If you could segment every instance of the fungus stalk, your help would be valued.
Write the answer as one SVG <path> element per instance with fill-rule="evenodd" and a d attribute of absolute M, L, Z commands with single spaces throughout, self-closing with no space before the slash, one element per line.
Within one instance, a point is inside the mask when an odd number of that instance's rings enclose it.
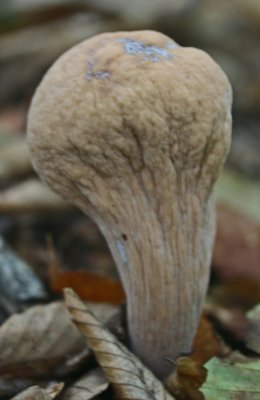
<path fill-rule="evenodd" d="M 51 67 L 36 92 L 29 112 L 28 134 L 34 165 L 40 175 L 54 190 L 70 200 L 95 220 L 107 241 L 117 266 L 127 296 L 127 320 L 130 346 L 143 362 L 160 377 L 164 377 L 171 368 L 164 357 L 175 358 L 190 351 L 207 289 L 215 228 L 212 189 L 229 150 L 231 125 L 231 89 L 225 74 L 209 56 L 200 50 L 181 47 L 164 35 L 151 31 L 105 33 L 84 41 L 67 52 Z"/>

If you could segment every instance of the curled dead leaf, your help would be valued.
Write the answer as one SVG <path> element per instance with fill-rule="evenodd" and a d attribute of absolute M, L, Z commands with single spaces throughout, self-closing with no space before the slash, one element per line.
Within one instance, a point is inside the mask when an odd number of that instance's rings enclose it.
<path fill-rule="evenodd" d="M 167 391 L 160 381 L 142 364 L 138 358 L 134 355 L 122 344 L 106 329 L 105 329 L 72 289 L 64 289 L 66 303 L 72 319 L 78 328 L 80 332 L 84 335 L 89 346 L 94 352 L 98 362 L 104 371 L 106 377 L 112 386 L 118 399 L 139 400 L 172 400 L 174 399 Z"/>
<path fill-rule="evenodd" d="M 180 357 L 176 363 L 176 368 L 174 372 L 167 378 L 166 385 L 170 393 L 174 395 L 177 400 L 204 400 L 204 397 L 201 391 L 199 390 L 202 385 L 206 379 L 207 374 L 207 370 L 196 361 L 189 357 Z"/>
<path fill-rule="evenodd" d="M 215 355 L 220 357 L 228 354 L 229 351 L 215 331 L 212 325 L 209 321 L 205 315 L 202 315 L 193 344 L 193 348 L 190 357 L 200 365 L 202 365 Z"/>

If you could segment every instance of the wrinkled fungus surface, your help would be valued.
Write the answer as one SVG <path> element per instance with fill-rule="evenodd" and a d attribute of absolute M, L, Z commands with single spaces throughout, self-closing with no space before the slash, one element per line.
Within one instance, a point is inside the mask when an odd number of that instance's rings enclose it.
<path fill-rule="evenodd" d="M 138 31 L 101 34 L 79 44 L 60 57 L 45 76 L 34 97 L 29 115 L 28 134 L 34 164 L 42 178 L 56 191 L 70 200 L 95 220 L 107 241 L 116 263 L 127 295 L 127 314 L 130 344 L 137 355 L 161 377 L 172 367 L 164 360 L 166 356 L 174 358 L 190 351 L 207 289 L 215 227 L 212 190 L 229 149 L 231 126 L 231 89 L 225 74 L 205 52 L 197 49 L 180 47 L 164 35 L 153 31 Z"/>

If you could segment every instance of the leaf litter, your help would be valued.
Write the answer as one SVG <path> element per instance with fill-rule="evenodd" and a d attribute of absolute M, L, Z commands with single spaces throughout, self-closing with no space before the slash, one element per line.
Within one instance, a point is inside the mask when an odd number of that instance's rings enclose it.
<path fill-rule="evenodd" d="M 92 368 L 93 358 L 81 335 L 75 330 L 73 334 L 63 333 L 63 339 L 59 339 L 60 331 L 71 332 L 71 323 L 64 305 L 60 302 L 53 302 L 46 305 L 31 307 L 26 311 L 12 316 L 0 327 L 0 370 L 8 387 L 1 391 L 1 379 L 0 383 L 0 397 L 7 393 L 11 394 L 10 387 L 13 382 L 13 393 L 20 391 L 39 382 L 38 391 L 48 398 L 49 394 L 44 392 L 49 379 L 62 378 L 65 382 L 65 389 L 60 393 L 58 398 L 71 399 L 95 395 L 101 396 L 102 391 L 106 392 L 109 382 L 113 381 L 114 371 L 109 373 L 106 380 L 102 382 L 94 381 Z M 152 388 L 148 396 L 158 396 L 154 399 L 163 399 L 165 395 L 178 400 L 207 400 L 209 395 L 209 386 L 212 391 L 212 373 L 210 360 L 220 357 L 225 360 L 230 352 L 230 343 L 223 332 L 222 327 L 228 328 L 235 341 L 239 339 L 242 344 L 250 350 L 257 351 L 257 337 L 259 324 L 257 314 L 250 314 L 250 308 L 259 302 L 259 282 L 248 279 L 238 278 L 215 283 L 211 288 L 204 312 L 199 325 L 192 352 L 188 357 L 182 357 L 173 363 L 173 372 L 168 378 L 164 386 L 155 378 L 143 371 L 143 366 L 139 366 L 139 359 L 135 365 L 139 367 L 134 368 L 134 380 L 143 380 L 144 376 L 149 382 L 145 384 L 145 390 Z M 69 283 L 83 298 L 97 302 L 94 306 L 94 310 L 105 324 L 119 309 L 101 301 L 118 304 L 124 300 L 124 294 L 120 285 L 116 279 L 96 274 L 91 271 L 74 270 L 70 271 L 65 270 L 55 248 L 50 254 L 49 279 L 50 288 L 54 292 L 59 292 Z M 123 396 L 127 393 L 130 399 L 138 396 L 135 392 L 120 386 L 116 391 Z M 112 330 L 125 339 L 119 320 L 115 320 L 112 325 Z M 125 362 L 135 356 L 129 350 L 121 356 L 126 358 Z M 124 382 L 132 381 L 126 374 L 121 372 L 120 378 Z M 77 351 L 73 350 L 77 340 L 80 345 Z M 246 367 L 247 361 L 242 364 L 239 373 Z M 76 374 L 75 379 L 69 380 L 70 374 Z M 27 342 L 32 336 L 35 340 L 31 344 Z M 46 310 L 46 318 L 42 316 L 42 310 Z M 13 342 L 6 342 L 7 338 L 13 338 Z M 7 345 L 3 343 L 8 343 L 9 352 L 4 350 Z M 231 368 L 232 364 L 226 364 L 224 368 Z M 119 349 L 122 350 L 122 346 L 119 342 Z M 63 316 L 66 315 L 66 324 Z M 69 342 L 65 343 L 69 336 Z M 253 379 L 257 378 L 256 374 Z"/>
<path fill-rule="evenodd" d="M 103 14 L 94 7 L 84 15 L 75 4 L 70 11 L 60 1 L 59 5 L 40 0 L 33 12 L 29 3 L 25 7 L 18 1 L 13 1 L 7 20 L 3 21 L 2 83 L 4 89 L 1 93 L 2 107 L 0 119 L 0 232 L 14 248 L 6 246 L 13 255 L 12 262 L 22 265 L 33 266 L 43 284 L 47 286 L 47 298 L 33 298 L 31 284 L 25 285 L 26 279 L 19 283 L 27 297 L 26 304 L 19 294 L 21 290 L 12 290 L 18 283 L 20 274 L 14 273 L 6 285 L 1 278 L 2 289 L 0 296 L 0 321 L 5 321 L 0 330 L 0 340 L 2 344 L 0 355 L 1 374 L 0 379 L 0 398 L 6 400 L 19 393 L 14 399 L 48 400 L 56 397 L 62 400 L 67 392 L 72 399 L 86 398 L 89 384 L 94 396 L 95 391 L 89 380 L 96 367 L 93 360 L 89 365 L 90 351 L 82 341 L 82 352 L 70 355 L 71 343 L 64 345 L 64 354 L 60 354 L 53 341 L 56 332 L 58 342 L 63 340 L 59 334 L 59 326 L 66 328 L 67 324 L 59 323 L 62 319 L 57 310 L 68 317 L 64 306 L 60 308 L 55 305 L 58 294 L 72 279 L 74 288 L 83 298 L 100 302 L 104 299 L 111 302 L 110 293 L 107 289 L 106 277 L 102 278 L 101 290 L 94 291 L 95 299 L 90 293 L 96 285 L 95 280 L 89 279 L 88 271 L 75 271 L 78 266 L 89 269 L 100 279 L 99 271 L 106 270 L 102 257 L 108 255 L 96 240 L 97 230 L 88 229 L 88 220 L 81 215 L 81 231 L 79 235 L 72 235 L 76 223 L 69 217 L 71 206 L 48 191 L 33 175 L 29 153 L 24 136 L 27 105 L 36 81 L 53 58 L 71 45 L 71 41 L 77 41 L 101 31 L 123 29 L 122 22 L 118 17 L 107 20 L 108 15 Z M 259 262 L 260 236 L 259 223 L 222 204 L 218 209 L 218 228 L 213 263 L 213 276 L 203 319 L 199 327 L 192 354 L 173 361 L 175 378 L 171 391 L 177 398 L 203 395 L 205 399 L 251 399 L 260 398 L 258 391 L 259 329 L 260 275 Z M 46 248 L 39 240 L 39 236 L 48 236 L 51 232 L 58 243 L 71 241 L 71 245 L 65 247 L 69 267 L 74 268 L 72 276 L 65 270 L 57 277 L 53 287 L 47 276 Z M 32 311 L 31 317 L 33 322 L 43 306 L 55 321 L 46 318 L 38 327 L 42 334 L 30 323 L 26 309 L 30 307 Z M 60 378 L 65 381 L 65 388 L 59 393 L 49 391 L 49 382 Z M 100 308 L 94 308 L 102 322 L 110 318 L 110 308 L 100 303 Z M 228 358 L 229 351 L 237 349 L 248 356 Z M 111 392 L 95 392 L 99 399 L 113 399 Z M 121 334 L 124 330 L 117 319 L 110 327 Z M 243 158 L 252 159 L 243 149 L 240 157 L 236 157 L 236 162 L 243 165 Z M 47 363 L 43 363 L 44 353 L 40 346 L 46 347 L 49 340 L 51 354 L 46 353 Z M 35 356 L 29 348 L 27 336 L 35 339 Z M 53 302 L 34 309 L 35 301 Z M 245 374 L 249 369 L 252 387 L 251 393 Z M 36 45 L 40 58 L 35 56 L 30 37 Z M 38 223 L 43 218 L 47 221 L 46 230 Z M 9 242 L 9 232 L 15 237 L 16 243 Z M 253 24 L 257 25 L 257 13 L 253 12 Z M 19 311 L 20 320 L 15 313 L 10 323 L 8 316 Z M 250 203 L 245 189 L 247 213 Z M 200 389 L 200 384 L 205 378 L 205 367 L 208 371 L 206 380 Z M 63 224 L 59 224 L 56 214 L 60 214 Z M 108 277 L 115 277 L 109 268 Z M 250 108 L 254 107 L 255 101 L 253 96 Z M 14 100 L 20 104 L 8 105 Z M 49 48 L 55 35 L 55 43 Z M 8 97 L 8 103 L 4 103 L 4 97 Z M 259 165 L 259 158 L 256 150 L 256 159 Z M 24 328 L 20 318 L 25 320 Z M 83 383 L 82 390 L 77 385 Z M 57 357 L 54 363 L 51 356 Z M 25 252 L 31 264 L 24 256 Z"/>
<path fill-rule="evenodd" d="M 205 365 L 208 371 L 208 376 L 206 381 L 200 390 L 204 393 L 206 400 L 259 400 L 260 396 L 260 359 L 253 360 L 248 359 L 243 362 L 234 360 L 230 361 L 228 359 L 224 360 L 213 358 Z"/>
<path fill-rule="evenodd" d="M 175 399 L 167 391 L 163 385 L 141 362 L 137 357 L 133 354 L 106 329 L 103 326 L 89 310 L 72 289 L 65 289 L 65 301 L 73 321 L 86 339 L 88 345 L 94 352 L 97 360 L 104 372 L 107 379 L 111 384 L 118 399 L 166 400 Z"/>

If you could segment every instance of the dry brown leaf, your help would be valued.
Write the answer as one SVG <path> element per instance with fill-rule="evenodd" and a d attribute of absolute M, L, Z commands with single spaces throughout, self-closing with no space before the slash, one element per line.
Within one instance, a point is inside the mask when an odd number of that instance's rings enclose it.
<path fill-rule="evenodd" d="M 88 309 L 72 289 L 64 289 L 65 300 L 72 319 L 82 334 L 84 335 L 89 346 L 94 352 L 97 359 L 104 372 L 107 379 L 111 384 L 118 399 L 139 400 L 150 400 L 154 399 L 159 400 L 172 400 L 173 398 L 167 391 L 159 380 L 142 364 L 138 358 L 134 355 L 107 330 L 100 323 L 96 318 Z"/>
<path fill-rule="evenodd" d="M 204 400 L 204 396 L 199 389 L 205 381 L 207 376 L 207 370 L 196 361 L 189 357 L 180 357 L 177 361 L 175 370 L 167 379 L 166 385 L 169 391 L 175 396 L 177 400 Z"/>
<path fill-rule="evenodd" d="M 65 391 L 62 396 L 60 400 L 90 400 L 95 398 L 107 389 L 109 385 L 105 378 L 102 370 L 98 368 L 98 369 L 93 370 L 82 377 L 78 380 Z"/>
<path fill-rule="evenodd" d="M 48 271 L 49 280 L 51 289 L 55 292 L 60 293 L 62 292 L 64 288 L 69 287 L 73 289 L 83 300 L 94 302 L 98 302 L 116 304 L 122 304 L 125 299 L 125 293 L 119 280 L 110 277 L 106 275 L 99 275 L 94 272 L 80 269 L 76 270 L 64 270 L 54 245 L 51 236 L 48 240 L 49 266 Z"/>
<path fill-rule="evenodd" d="M 64 384 L 63 382 L 59 383 L 53 383 L 51 384 L 45 389 L 46 391 L 52 399 L 56 398 L 61 392 L 63 390 Z"/>
<path fill-rule="evenodd" d="M 101 276 L 88 271 L 82 270 L 78 270 L 74 271 L 65 271 L 61 272 L 56 276 L 54 278 L 52 273 L 51 287 L 54 292 L 62 292 L 63 289 L 69 286 L 79 295 L 82 299 L 95 302 L 107 302 L 113 304 L 122 304 L 125 299 L 125 294 L 121 284 L 118 280 L 105 276 Z"/>
<path fill-rule="evenodd" d="M 5 376 L 7 381 L 11 375 L 13 379 L 36 378 L 41 377 L 45 378 L 50 375 L 55 376 L 62 376 L 77 370 L 82 363 L 91 357 L 91 353 L 86 346 L 84 338 L 79 333 L 71 321 L 67 310 L 64 304 L 60 302 L 55 302 L 48 305 L 32 307 L 23 313 L 14 315 L 7 320 L 0 328 L 0 373 L 2 380 Z M 90 304 L 89 306 L 99 315 L 101 320 L 105 323 L 109 322 L 114 315 L 118 312 L 117 308 L 111 305 L 103 304 Z"/>
<path fill-rule="evenodd" d="M 219 205 L 217 211 L 217 232 L 213 257 L 213 267 L 217 274 L 223 278 L 228 278 L 245 277 L 260 280 L 260 270 L 259 266 L 260 258 L 260 225 L 251 219 L 228 206 L 224 205 Z"/>
<path fill-rule="evenodd" d="M 249 323 L 243 310 L 236 308 L 226 308 L 215 305 L 211 307 L 207 307 L 207 312 L 214 320 L 217 324 L 218 328 L 222 330 L 222 335 L 228 336 L 230 342 L 244 342 L 246 337 L 247 332 Z"/>
<path fill-rule="evenodd" d="M 18 184 L 4 191 L 0 192 L 0 212 L 8 214 L 17 214 L 29 212 L 31 213 L 48 212 L 54 211 L 63 212 L 73 207 L 67 202 L 59 197 L 50 190 L 37 179 L 30 179 L 26 181 Z"/>
<path fill-rule="evenodd" d="M 63 387 L 63 383 L 59 383 L 61 384 L 54 384 L 50 385 L 47 389 L 43 389 L 38 386 L 33 386 L 25 390 L 14 397 L 10 400 L 51 400 L 56 398 L 60 393 Z"/>
<path fill-rule="evenodd" d="M 66 372 L 66 365 L 72 357 L 84 351 L 86 346 L 83 338 L 78 332 L 72 324 L 65 306 L 60 302 L 56 302 L 48 305 L 31 307 L 23 313 L 14 315 L 7 320 L 0 328 L 0 373 L 2 376 L 10 376 L 22 378 L 40 377 L 58 373 L 64 368 Z"/>
<path fill-rule="evenodd" d="M 38 386 L 33 386 L 25 390 L 11 399 L 12 400 L 52 400 L 52 397 L 43 389 Z"/>
<path fill-rule="evenodd" d="M 212 325 L 207 319 L 205 315 L 202 315 L 197 331 L 194 341 L 193 346 L 192 352 L 190 357 L 200 365 L 202 365 L 214 356 L 219 356 L 219 357 L 223 356 L 227 354 L 228 350 L 221 340 L 217 335 L 214 330 Z"/>
<path fill-rule="evenodd" d="M 242 310 L 247 310 L 251 308 L 260 302 L 260 282 L 256 280 L 248 278 L 238 278 L 232 279 L 214 286 L 210 290 L 208 298 L 208 303 L 226 308 L 239 308 Z"/>
<path fill-rule="evenodd" d="M 223 334 L 226 334 L 225 338 L 236 342 L 238 341 L 244 343 L 246 338 L 249 322 L 246 317 L 245 312 L 260 302 L 260 282 L 256 280 L 241 278 L 236 278 L 211 287 L 205 308 L 206 313 L 214 320 L 222 331 Z"/>
<path fill-rule="evenodd" d="M 176 363 L 176 368 L 172 374 L 167 378 L 166 385 L 169 391 L 179 400 L 202 400 L 205 398 L 200 390 L 199 390 L 206 378 L 207 372 L 203 365 L 206 362 L 215 356 L 223 357 L 229 353 L 229 349 L 224 344 L 215 332 L 211 323 L 207 319 L 205 315 L 202 315 L 194 341 L 192 352 L 189 357 L 180 357 Z"/>

